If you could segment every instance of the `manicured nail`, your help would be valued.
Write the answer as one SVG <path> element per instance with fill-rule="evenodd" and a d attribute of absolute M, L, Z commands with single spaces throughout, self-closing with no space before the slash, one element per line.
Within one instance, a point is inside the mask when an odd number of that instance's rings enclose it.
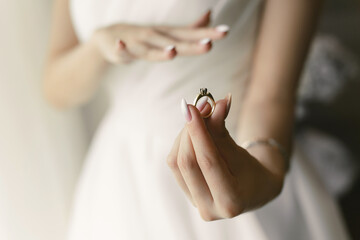
<path fill-rule="evenodd" d="M 229 111 L 231 106 L 232 98 L 232 94 L 230 93 L 228 93 L 227 98 L 227 109 L 226 107 L 227 114 Z"/>
<path fill-rule="evenodd" d="M 197 103 L 196 107 L 199 111 L 200 112 L 203 110 L 206 105 L 208 101 L 208 97 L 207 96 L 200 98 L 200 99 Z"/>
<path fill-rule="evenodd" d="M 116 45 L 118 49 L 125 49 L 126 48 L 126 44 L 121 40 L 120 39 L 116 41 Z"/>
<path fill-rule="evenodd" d="M 187 103 L 185 99 L 183 98 L 181 102 L 181 108 L 183 115 L 184 115 L 187 122 L 190 122 L 192 117 L 191 118 L 191 114 Z"/>
<path fill-rule="evenodd" d="M 170 45 L 166 47 L 165 46 L 165 51 L 168 51 L 169 52 L 175 49 L 175 46 L 174 45 Z"/>
<path fill-rule="evenodd" d="M 215 28 L 217 30 L 215 31 L 226 33 L 224 32 L 228 32 L 230 29 L 228 25 L 220 25 Z"/>
<path fill-rule="evenodd" d="M 206 45 L 211 42 L 211 39 L 209 38 L 205 38 L 201 40 L 198 42 L 202 45 Z"/>

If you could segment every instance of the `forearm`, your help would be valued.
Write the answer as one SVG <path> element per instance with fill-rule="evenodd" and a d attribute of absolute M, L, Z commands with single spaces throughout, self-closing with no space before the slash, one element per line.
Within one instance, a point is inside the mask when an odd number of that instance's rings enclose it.
<path fill-rule="evenodd" d="M 254 156 L 268 169 L 277 176 L 283 177 L 285 174 L 288 167 L 288 161 L 287 156 L 289 156 L 291 149 L 291 142 L 294 114 L 294 99 L 283 101 L 272 99 L 267 100 L 269 101 L 261 100 L 246 99 L 242 113 L 242 117 L 240 120 L 240 125 L 238 137 L 239 143 L 243 143 L 246 141 L 260 139 L 274 139 L 286 149 L 286 156 L 284 156 L 280 149 L 269 145 L 259 145 L 249 148 L 248 151 Z"/>
<path fill-rule="evenodd" d="M 83 44 L 79 44 L 73 48 L 59 55 L 53 56 L 50 57 L 45 73 L 44 86 L 44 90 L 47 98 L 55 105 L 61 108 L 65 108 L 75 106 L 86 102 L 93 94 L 100 82 L 101 76 L 108 64 L 103 58 L 97 48 L 95 41 L 92 39 Z"/>
<path fill-rule="evenodd" d="M 296 100 L 296 92 L 298 81 L 311 38 L 316 25 L 316 21 L 320 6 L 320 0 L 298 0 L 294 1 L 282 0 L 268 0 L 265 4 L 257 44 L 255 49 L 252 72 L 250 81 L 244 101 L 243 107 L 239 124 L 239 130 L 238 139 L 240 143 L 249 140 L 257 138 L 274 138 L 290 152 L 293 121 L 294 117 L 294 108 Z M 263 147 L 256 147 L 249 149 L 250 153 L 256 156 L 263 165 L 276 175 L 283 175 L 286 171 L 288 164 L 277 149 L 267 146 Z"/>

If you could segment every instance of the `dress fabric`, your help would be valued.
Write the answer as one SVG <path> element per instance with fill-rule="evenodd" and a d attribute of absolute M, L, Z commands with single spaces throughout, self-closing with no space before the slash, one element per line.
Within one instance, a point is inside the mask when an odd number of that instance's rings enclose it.
<path fill-rule="evenodd" d="M 45 60 L 52 1 L 44 0 L 25 1 L 19 0 L 8 1 L 0 0 L 0 27 L 2 31 L 0 41 L 0 205 L 0 240 L 64 240 L 66 232 L 73 192 L 88 144 L 88 137 L 83 126 L 82 117 L 78 111 L 62 111 L 54 110 L 44 98 L 43 87 L 44 64 Z"/>
<path fill-rule="evenodd" d="M 295 152 L 283 192 L 278 198 L 259 210 L 247 213 L 233 219 L 210 222 L 203 221 L 197 211 L 186 198 L 176 181 L 166 163 L 166 158 L 179 131 L 183 128 L 185 121 L 180 110 L 180 100 L 184 96 L 190 103 L 202 87 L 207 87 L 216 99 L 224 98 L 229 91 L 233 93 L 233 101 L 232 108 L 227 120 L 227 127 L 234 137 L 241 104 L 242 93 L 246 86 L 250 59 L 257 31 L 258 19 L 262 1 L 258 0 L 107 0 L 73 0 L 70 7 L 74 27 L 81 41 L 87 41 L 95 29 L 111 24 L 120 23 L 156 25 L 184 25 L 191 24 L 209 9 L 213 10 L 212 25 L 227 24 L 231 29 L 229 36 L 223 40 L 215 42 L 211 52 L 202 56 L 190 57 L 178 57 L 169 62 L 157 63 L 138 61 L 130 65 L 113 66 L 106 74 L 104 80 L 110 99 L 110 106 L 95 135 L 78 185 L 69 232 L 69 239 L 73 240 L 110 239 L 172 239 L 176 240 L 193 239 L 219 240 L 236 239 L 348 239 L 341 218 L 334 203 L 315 176 L 300 153 Z"/>

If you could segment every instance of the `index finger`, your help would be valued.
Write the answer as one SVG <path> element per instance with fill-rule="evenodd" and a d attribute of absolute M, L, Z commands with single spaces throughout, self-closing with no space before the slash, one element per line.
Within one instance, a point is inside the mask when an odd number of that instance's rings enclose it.
<path fill-rule="evenodd" d="M 188 122 L 186 126 L 192 142 L 197 160 L 200 168 L 208 185 L 213 196 L 219 196 L 219 193 L 230 190 L 232 186 L 232 176 L 224 160 L 221 156 L 210 134 L 207 129 L 203 119 L 198 110 L 193 106 L 189 105 L 189 109 L 192 116 L 191 121 Z"/>
<path fill-rule="evenodd" d="M 226 26 L 219 26 L 217 27 L 202 27 L 198 28 L 184 27 L 164 27 L 159 29 L 160 31 L 164 31 L 164 33 L 170 35 L 170 36 L 179 40 L 192 41 L 198 41 L 202 39 L 208 38 L 216 40 L 216 39 L 220 39 L 226 36 L 228 32 L 228 27 Z"/>
<path fill-rule="evenodd" d="M 185 193 L 195 207 L 196 207 L 189 190 L 180 171 L 178 164 L 178 155 L 181 139 L 182 134 L 183 136 L 184 129 L 182 129 L 182 130 L 178 135 L 170 152 L 167 158 L 167 163 L 171 170 L 176 180 L 181 188 Z"/>

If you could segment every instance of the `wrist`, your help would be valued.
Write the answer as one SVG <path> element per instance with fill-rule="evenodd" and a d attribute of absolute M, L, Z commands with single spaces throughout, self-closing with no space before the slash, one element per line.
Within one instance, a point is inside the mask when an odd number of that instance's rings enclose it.
<path fill-rule="evenodd" d="M 103 37 L 103 33 L 102 29 L 97 29 L 99 30 L 95 30 L 91 36 L 88 42 L 88 44 L 91 49 L 93 53 L 95 58 L 99 61 L 99 63 L 106 66 L 107 65 L 109 65 L 109 63 L 106 59 L 103 53 L 102 41 Z"/>
<path fill-rule="evenodd" d="M 288 159 L 289 158 L 285 158 L 283 154 L 277 149 L 270 145 L 266 144 L 260 144 L 252 146 L 246 149 L 250 155 L 251 155 L 257 159 L 261 165 L 267 169 L 275 178 L 282 182 L 284 179 L 287 171 Z"/>

